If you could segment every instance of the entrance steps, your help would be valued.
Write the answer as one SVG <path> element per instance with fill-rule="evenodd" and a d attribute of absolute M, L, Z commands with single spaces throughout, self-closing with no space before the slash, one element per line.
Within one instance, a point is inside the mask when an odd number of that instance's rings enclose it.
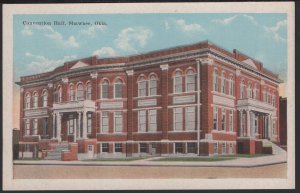
<path fill-rule="evenodd" d="M 48 160 L 61 160 L 61 154 L 62 150 L 68 150 L 69 148 L 69 144 L 64 142 L 63 142 L 59 144 L 58 144 L 53 151 L 48 153 L 47 156 L 43 159 Z"/>
<path fill-rule="evenodd" d="M 263 142 L 263 146 L 272 146 L 272 148 L 273 154 L 277 155 L 279 154 L 283 154 L 287 152 L 276 144 L 270 141 L 271 140 L 264 139 Z"/>

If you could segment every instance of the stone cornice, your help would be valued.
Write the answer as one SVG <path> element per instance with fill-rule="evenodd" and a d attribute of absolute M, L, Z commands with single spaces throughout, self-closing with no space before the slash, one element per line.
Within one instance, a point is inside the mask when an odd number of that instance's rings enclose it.
<path fill-rule="evenodd" d="M 261 76 L 265 79 L 277 84 L 281 82 L 280 80 L 269 76 L 246 64 L 222 53 L 214 49 L 208 48 L 202 48 L 204 49 L 193 50 L 191 51 L 178 53 L 176 54 L 159 57 L 154 58 L 136 62 L 130 62 L 126 64 L 113 64 L 101 65 L 89 66 L 78 69 L 74 69 L 50 75 L 50 76 L 42 79 L 34 80 L 25 83 L 19 82 L 16 84 L 29 86 L 30 85 L 39 85 L 39 84 L 52 82 L 54 80 L 60 79 L 67 76 L 79 75 L 87 73 L 103 72 L 107 71 L 116 70 L 120 70 L 122 71 L 134 69 L 136 67 L 156 65 L 160 65 L 180 60 L 197 58 L 206 57 L 210 56 L 211 57 L 225 62 L 233 65 L 240 70 L 245 70 L 248 72 Z M 211 65 L 211 61 L 201 60 L 204 62 L 209 62 Z"/>

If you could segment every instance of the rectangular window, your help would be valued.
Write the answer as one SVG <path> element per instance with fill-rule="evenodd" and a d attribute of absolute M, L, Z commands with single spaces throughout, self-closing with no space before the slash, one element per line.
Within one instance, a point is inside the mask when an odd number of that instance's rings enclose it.
<path fill-rule="evenodd" d="M 109 113 L 107 112 L 102 112 L 101 115 L 101 132 L 104 133 L 108 133 L 109 131 Z"/>
<path fill-rule="evenodd" d="M 222 109 L 222 130 L 225 131 L 226 129 L 226 113 L 225 109 Z"/>
<path fill-rule="evenodd" d="M 218 154 L 218 143 L 214 143 L 214 154 Z"/>
<path fill-rule="evenodd" d="M 213 110 L 213 128 L 214 130 L 218 130 L 218 107 L 214 107 Z"/>
<path fill-rule="evenodd" d="M 196 153 L 196 143 L 187 143 L 187 153 Z"/>
<path fill-rule="evenodd" d="M 92 131 L 92 115 L 93 114 L 89 113 L 87 115 L 87 133 L 89 133 L 89 135 Z"/>
<path fill-rule="evenodd" d="M 146 132 L 146 111 L 144 110 L 140 111 L 138 113 L 138 128 L 140 132 Z"/>
<path fill-rule="evenodd" d="M 115 98 L 122 98 L 122 83 L 117 83 L 119 84 L 115 84 Z"/>
<path fill-rule="evenodd" d="M 28 119 L 26 119 L 25 124 L 25 135 L 30 135 L 30 120 Z"/>
<path fill-rule="evenodd" d="M 156 95 L 157 95 L 157 80 L 156 79 L 152 79 L 151 81 L 150 79 L 150 86 L 149 84 L 150 90 L 150 94 L 151 96 Z"/>
<path fill-rule="evenodd" d="M 102 152 L 109 152 L 109 144 L 107 143 L 102 143 L 101 146 Z"/>
<path fill-rule="evenodd" d="M 186 122 L 186 126 L 185 124 L 186 130 L 195 130 L 195 107 L 187 107 L 185 108 L 186 112 L 185 114 L 186 116 L 185 120 Z"/>
<path fill-rule="evenodd" d="M 33 135 L 37 135 L 38 127 L 38 119 L 34 119 L 33 122 Z"/>
<path fill-rule="evenodd" d="M 222 143 L 222 154 L 226 154 L 226 143 Z"/>
<path fill-rule="evenodd" d="M 258 133 L 258 119 L 257 115 L 254 115 L 254 119 L 255 129 L 255 133 Z"/>
<path fill-rule="evenodd" d="M 29 152 L 30 150 L 30 145 L 29 144 L 25 144 L 25 152 Z"/>
<path fill-rule="evenodd" d="M 115 143 L 115 152 L 122 152 L 122 143 Z"/>
<path fill-rule="evenodd" d="M 114 124 L 115 132 L 122 132 L 123 130 L 123 119 L 122 112 L 115 112 L 114 115 Z"/>
<path fill-rule="evenodd" d="M 142 97 L 140 96 L 146 96 L 146 83 L 148 82 L 144 81 L 140 81 L 138 84 L 138 96 Z"/>
<path fill-rule="evenodd" d="M 106 84 L 102 84 L 102 88 L 101 91 L 102 89 L 101 98 L 104 99 L 108 99 L 109 98 L 108 94 L 109 96 L 109 84 L 108 83 Z"/>
<path fill-rule="evenodd" d="M 139 146 L 140 148 L 139 149 L 140 153 L 146 153 L 146 143 L 140 143 Z"/>
<path fill-rule="evenodd" d="M 197 77 L 193 74 L 191 75 L 187 75 L 186 81 L 187 81 L 186 85 L 187 83 L 187 89 L 186 87 L 187 91 L 188 92 L 195 91 L 195 77 Z"/>
<path fill-rule="evenodd" d="M 224 95 L 225 93 L 225 89 L 226 79 L 224 74 L 222 74 L 222 78 L 221 87 L 221 91 Z"/>
<path fill-rule="evenodd" d="M 150 110 L 148 111 L 149 121 L 149 131 L 156 131 L 157 129 L 157 110 Z"/>
<path fill-rule="evenodd" d="M 45 118 L 43 124 L 44 122 L 43 134 L 44 136 L 48 135 L 48 120 L 49 119 Z"/>
<path fill-rule="evenodd" d="M 181 143 L 175 143 L 175 153 L 183 153 L 183 144 Z"/>
<path fill-rule="evenodd" d="M 183 128 L 182 129 L 183 125 L 183 108 L 174 108 L 174 130 L 182 130 Z"/>
<path fill-rule="evenodd" d="M 174 83 L 175 81 L 174 87 L 175 93 L 179 93 L 182 92 L 182 76 L 178 76 L 174 78 Z"/>
<path fill-rule="evenodd" d="M 73 134 L 74 132 L 74 119 L 73 115 L 69 115 L 68 126 L 68 132 L 69 134 Z"/>
<path fill-rule="evenodd" d="M 48 96 L 49 95 L 45 94 L 43 96 L 43 107 L 47 107 L 48 103 Z"/>
<path fill-rule="evenodd" d="M 233 110 L 230 110 L 229 115 L 229 128 L 232 133 L 233 131 Z"/>

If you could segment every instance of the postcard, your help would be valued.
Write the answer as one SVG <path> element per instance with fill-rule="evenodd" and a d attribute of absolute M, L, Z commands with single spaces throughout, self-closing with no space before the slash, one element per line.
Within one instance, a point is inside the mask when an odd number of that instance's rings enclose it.
<path fill-rule="evenodd" d="M 60 190 L 179 189 L 258 189 L 295 188 L 294 66 L 295 41 L 294 26 L 294 4 L 290 2 L 248 3 L 205 3 L 79 4 L 50 4 L 4 5 L 3 39 L 4 47 L 3 79 L 4 83 L 3 172 L 4 190 Z"/>

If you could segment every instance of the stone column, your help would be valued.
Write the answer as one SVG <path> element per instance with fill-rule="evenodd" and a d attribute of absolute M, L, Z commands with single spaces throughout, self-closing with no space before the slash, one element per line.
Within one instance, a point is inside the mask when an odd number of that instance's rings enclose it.
<path fill-rule="evenodd" d="M 270 140 L 272 136 L 272 116 L 273 115 L 269 114 L 268 119 L 268 133 Z"/>
<path fill-rule="evenodd" d="M 133 119 L 133 96 L 134 84 L 135 86 L 133 79 L 134 71 L 132 70 L 128 70 L 126 71 L 127 77 L 127 137 L 126 152 L 127 156 L 132 156 L 134 144 L 132 143 L 133 141 L 133 134 L 132 136 L 134 126 Z"/>
<path fill-rule="evenodd" d="M 61 140 L 61 121 L 62 113 L 58 113 L 57 120 L 57 138 L 60 143 Z"/>
<path fill-rule="evenodd" d="M 160 65 L 161 71 L 162 69 L 161 76 L 161 86 L 162 104 L 162 139 L 168 139 L 168 102 L 168 90 L 169 92 L 168 83 L 168 68 L 169 68 L 168 64 L 163 64 L 165 65 Z"/>
<path fill-rule="evenodd" d="M 242 120 L 243 110 L 240 110 L 239 113 L 239 124 L 240 130 L 239 128 L 240 132 L 240 135 L 238 136 L 243 136 L 243 131 L 242 124 L 243 118 Z"/>
<path fill-rule="evenodd" d="M 250 110 L 245 111 L 247 112 L 247 137 L 250 137 Z"/>
<path fill-rule="evenodd" d="M 76 133 L 79 138 L 83 137 L 81 135 L 81 128 L 82 130 L 81 125 L 81 116 L 82 112 L 78 112 L 78 134 Z"/>
<path fill-rule="evenodd" d="M 56 118 L 56 113 L 53 113 L 52 122 L 53 120 L 52 131 L 52 138 L 56 138 L 57 134 L 56 128 L 57 130 L 57 128 L 55 124 Z"/>
<path fill-rule="evenodd" d="M 75 117 L 74 122 L 75 122 L 74 125 L 74 133 L 73 131 L 74 139 L 73 137 L 74 141 L 75 142 L 76 142 L 77 132 L 77 120 Z"/>
<path fill-rule="evenodd" d="M 83 125 L 83 138 L 86 139 L 87 137 L 87 117 L 86 113 L 88 112 L 84 111 L 83 114 L 83 119 L 82 117 L 83 121 L 82 119 Z"/>

